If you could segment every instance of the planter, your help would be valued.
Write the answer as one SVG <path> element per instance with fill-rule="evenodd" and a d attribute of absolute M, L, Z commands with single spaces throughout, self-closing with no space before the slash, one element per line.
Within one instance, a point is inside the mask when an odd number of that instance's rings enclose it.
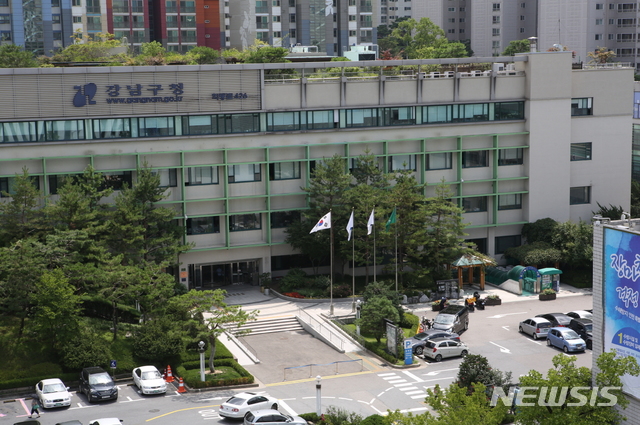
<path fill-rule="evenodd" d="M 544 301 L 551 300 L 555 300 L 556 298 L 556 294 L 539 294 L 539 300 Z"/>
<path fill-rule="evenodd" d="M 501 305 L 502 301 L 501 299 L 496 299 L 486 298 L 484 302 L 485 306 L 490 306 Z"/>
<path fill-rule="evenodd" d="M 439 304 L 432 304 L 432 311 L 440 311 L 444 309 L 444 306 L 442 304 L 438 303 Z"/>

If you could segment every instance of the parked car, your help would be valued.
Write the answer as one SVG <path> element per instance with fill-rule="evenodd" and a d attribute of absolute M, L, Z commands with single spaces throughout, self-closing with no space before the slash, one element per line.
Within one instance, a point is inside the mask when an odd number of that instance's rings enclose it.
<path fill-rule="evenodd" d="M 307 421 L 299 416 L 291 416 L 283 414 L 276 410 L 268 409 L 266 410 L 259 410 L 254 412 L 250 411 L 244 416 L 244 425 L 280 425 L 284 424 L 291 425 L 307 425 Z"/>
<path fill-rule="evenodd" d="M 434 318 L 433 329 L 446 331 L 460 333 L 468 329 L 469 319 L 469 311 L 467 307 L 463 305 L 449 305 L 439 312 L 437 316 Z"/>
<path fill-rule="evenodd" d="M 577 311 L 573 311 L 566 313 L 566 314 L 572 318 L 577 318 L 592 319 L 593 317 L 593 313 L 586 310 L 575 310 Z"/>
<path fill-rule="evenodd" d="M 132 373 L 134 383 L 143 394 L 155 394 L 166 393 L 167 390 L 166 383 L 162 376 L 155 366 L 140 366 L 142 367 L 135 368 Z"/>
<path fill-rule="evenodd" d="M 446 338 L 436 338 L 427 341 L 424 351 L 424 357 L 440 362 L 443 358 L 463 356 L 464 358 L 468 353 L 468 348 L 464 343 Z"/>
<path fill-rule="evenodd" d="M 15 423 L 13 424 L 16 425 L 41 425 L 41 423 L 37 420 L 33 419 L 30 419 L 28 420 Z"/>
<path fill-rule="evenodd" d="M 446 331 L 439 330 L 435 329 L 429 329 L 417 334 L 410 338 L 412 350 L 414 354 L 419 356 L 423 354 L 424 349 L 427 340 L 438 338 L 447 338 L 455 340 L 460 342 L 460 337 L 457 333 Z"/>
<path fill-rule="evenodd" d="M 572 318 L 563 313 L 549 313 L 547 314 L 540 314 L 535 317 L 542 317 L 546 319 L 551 322 L 553 327 L 567 327 L 570 322 Z"/>
<path fill-rule="evenodd" d="M 251 392 L 241 392 L 233 396 L 220 405 L 219 410 L 220 416 L 239 419 L 244 418 L 245 414 L 250 411 L 265 410 L 278 410 L 278 400 L 266 394 L 258 394 Z"/>
<path fill-rule="evenodd" d="M 524 333 L 531 335 L 534 340 L 541 338 L 546 338 L 547 333 L 552 326 L 550 321 L 542 317 L 534 317 L 525 320 L 519 323 L 519 332 Z"/>
<path fill-rule="evenodd" d="M 586 342 L 573 330 L 566 327 L 555 327 L 550 329 L 547 335 L 547 345 L 556 347 L 563 350 L 565 353 L 579 351 L 586 351 Z"/>
<path fill-rule="evenodd" d="M 84 393 L 90 403 L 101 400 L 117 400 L 118 396 L 118 389 L 110 375 L 103 369 L 99 367 L 87 367 L 80 372 L 79 385 L 80 392 Z"/>
<path fill-rule="evenodd" d="M 99 419 L 96 419 L 89 421 L 89 425 L 121 425 L 123 421 L 123 420 L 116 418 L 103 418 Z"/>
<path fill-rule="evenodd" d="M 576 319 L 572 319 L 568 327 L 576 332 L 586 343 L 586 349 L 592 349 L 592 340 L 593 324 L 591 319 L 581 318 Z"/>
<path fill-rule="evenodd" d="M 35 387 L 37 397 L 40 402 L 40 406 L 44 408 L 50 408 L 71 406 L 71 396 L 68 389 L 61 380 L 57 378 L 52 379 L 44 379 L 37 383 Z"/>
<path fill-rule="evenodd" d="M 78 420 L 72 420 L 68 421 L 60 422 L 56 423 L 56 425 L 84 425 Z"/>

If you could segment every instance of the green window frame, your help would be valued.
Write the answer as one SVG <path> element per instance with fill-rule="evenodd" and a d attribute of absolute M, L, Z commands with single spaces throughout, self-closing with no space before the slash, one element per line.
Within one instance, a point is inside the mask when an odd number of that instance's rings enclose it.
<path fill-rule="evenodd" d="M 250 214 L 245 214 L 233 215 L 229 216 L 229 231 L 232 232 L 244 231 L 255 230 L 259 230 L 262 228 L 261 223 L 261 213 L 252 213 Z"/>

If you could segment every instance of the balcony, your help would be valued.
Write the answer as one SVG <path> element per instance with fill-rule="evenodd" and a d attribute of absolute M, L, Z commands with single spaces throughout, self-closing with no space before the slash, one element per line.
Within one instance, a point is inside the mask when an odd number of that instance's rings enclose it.
<path fill-rule="evenodd" d="M 98 31 L 102 30 L 102 24 L 100 23 L 88 23 L 87 26 L 88 30 L 91 31 Z"/>
<path fill-rule="evenodd" d="M 267 22 L 257 22 L 256 25 L 256 29 L 269 29 L 269 23 Z"/>
<path fill-rule="evenodd" d="M 196 10 L 195 6 L 181 6 L 180 11 L 182 13 L 195 13 L 196 11 Z"/>
<path fill-rule="evenodd" d="M 86 6 L 86 11 L 87 13 L 96 14 L 101 14 L 101 9 L 99 5 L 97 6 Z"/>
<path fill-rule="evenodd" d="M 268 13 L 268 7 L 266 6 L 256 6 L 255 14 L 256 13 Z"/>
<path fill-rule="evenodd" d="M 129 10 L 128 5 L 123 5 L 125 6 L 114 6 L 112 10 L 113 10 L 114 13 L 129 13 Z"/>

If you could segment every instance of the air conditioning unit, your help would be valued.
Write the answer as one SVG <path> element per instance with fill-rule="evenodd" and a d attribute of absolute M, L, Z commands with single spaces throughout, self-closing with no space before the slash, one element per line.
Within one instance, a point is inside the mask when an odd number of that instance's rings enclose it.
<path fill-rule="evenodd" d="M 210 23 L 210 20 L 206 20 L 204 21 L 206 24 Z"/>
<path fill-rule="evenodd" d="M 509 63 L 511 64 L 507 64 L 505 69 L 508 71 L 515 71 L 515 63 Z"/>
<path fill-rule="evenodd" d="M 204 8 L 207 9 L 209 8 L 209 5 L 204 5 Z"/>
<path fill-rule="evenodd" d="M 494 63 L 492 66 L 493 73 L 494 72 L 500 72 L 505 70 L 505 68 L 504 63 Z"/>
<path fill-rule="evenodd" d="M 210 34 L 205 34 L 205 38 L 210 38 Z"/>

